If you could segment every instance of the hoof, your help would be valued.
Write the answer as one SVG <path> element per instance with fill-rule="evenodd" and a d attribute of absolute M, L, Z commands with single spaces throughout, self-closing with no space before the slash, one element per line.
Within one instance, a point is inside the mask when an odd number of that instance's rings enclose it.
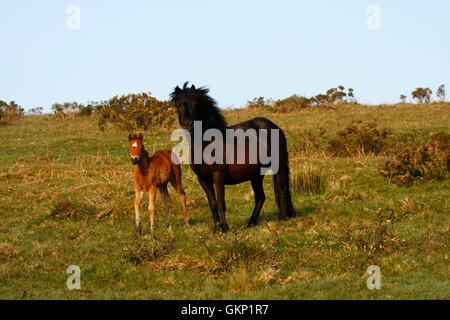
<path fill-rule="evenodd" d="M 251 228 L 257 226 L 257 222 L 255 221 L 250 220 L 247 226 L 247 228 Z"/>
<path fill-rule="evenodd" d="M 227 233 L 229 230 L 229 228 L 227 224 L 224 224 L 219 226 L 219 230 L 223 233 Z"/>
<path fill-rule="evenodd" d="M 135 227 L 136 232 L 138 235 L 142 235 L 142 229 L 140 225 Z"/>

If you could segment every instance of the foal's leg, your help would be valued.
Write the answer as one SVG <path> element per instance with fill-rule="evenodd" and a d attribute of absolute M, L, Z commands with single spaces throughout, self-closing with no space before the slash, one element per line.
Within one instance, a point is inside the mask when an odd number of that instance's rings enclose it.
<path fill-rule="evenodd" d="M 263 175 L 259 175 L 254 178 L 251 181 L 252 188 L 254 192 L 255 200 L 255 206 L 252 215 L 248 224 L 248 227 L 256 226 L 258 221 L 259 215 L 266 198 L 265 195 L 263 187 L 263 183 L 264 177 Z"/>
<path fill-rule="evenodd" d="M 149 205 L 148 210 L 149 208 L 150 224 L 150 232 L 153 233 L 154 231 L 154 214 L 155 210 L 156 194 L 156 186 L 152 186 L 149 190 Z"/>
<path fill-rule="evenodd" d="M 171 179 L 170 182 L 171 184 L 177 192 L 179 196 L 181 204 L 182 204 L 183 212 L 185 218 L 185 222 L 188 227 L 190 224 L 190 220 L 189 215 L 187 209 L 186 202 L 186 198 L 185 193 L 183 189 L 180 180 L 179 182 L 173 179 Z"/>
<path fill-rule="evenodd" d="M 143 191 L 138 190 L 138 188 L 135 188 L 135 199 L 134 203 L 135 209 L 135 216 L 136 228 L 136 232 L 139 234 L 143 233 L 142 232 L 140 221 L 140 207 L 141 203 L 144 193 Z"/>
<path fill-rule="evenodd" d="M 164 199 L 165 205 L 165 212 L 164 225 L 167 229 L 169 227 L 169 223 L 170 207 L 170 200 L 171 202 L 170 196 L 167 189 L 167 185 L 163 185 L 165 186 L 160 187 L 160 191 Z"/>
<path fill-rule="evenodd" d="M 215 233 L 218 229 L 220 224 L 218 211 L 217 207 L 217 203 L 215 195 L 214 186 L 212 182 L 198 178 L 199 182 L 204 190 L 207 196 L 210 207 L 212 212 L 214 224 L 214 231 Z"/>
<path fill-rule="evenodd" d="M 214 174 L 214 184 L 216 191 L 217 199 L 217 203 L 220 216 L 220 223 L 219 227 L 222 232 L 226 233 L 229 229 L 228 225 L 226 221 L 225 210 L 226 212 L 225 195 L 225 188 L 224 177 L 222 173 L 218 172 L 217 172 L 215 173 Z"/>

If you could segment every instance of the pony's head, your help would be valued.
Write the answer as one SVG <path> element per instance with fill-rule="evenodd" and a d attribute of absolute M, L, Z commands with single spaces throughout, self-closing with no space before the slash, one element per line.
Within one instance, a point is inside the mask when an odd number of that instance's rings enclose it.
<path fill-rule="evenodd" d="M 203 87 L 198 89 L 193 85 L 188 88 L 188 82 L 186 82 L 182 89 L 177 86 L 171 94 L 171 102 L 176 106 L 180 125 L 185 129 L 192 132 L 194 125 L 194 121 L 202 121 L 203 128 L 207 129 L 210 128 L 225 129 L 226 125 L 226 121 L 221 114 L 219 109 L 216 104 L 215 100 L 208 95 L 210 89 Z"/>
<path fill-rule="evenodd" d="M 138 136 L 136 135 L 129 135 L 129 148 L 131 157 L 131 161 L 133 165 L 137 165 L 140 159 L 141 155 L 141 151 L 143 147 L 143 136 L 141 132 Z"/>

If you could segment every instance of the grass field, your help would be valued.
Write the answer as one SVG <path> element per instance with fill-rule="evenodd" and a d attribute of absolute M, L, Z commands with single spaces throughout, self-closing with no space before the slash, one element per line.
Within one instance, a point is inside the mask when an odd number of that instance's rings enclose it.
<path fill-rule="evenodd" d="M 422 136 L 435 132 L 450 132 L 450 104 L 362 106 L 340 106 L 332 110 L 303 110 L 282 114 L 251 110 L 224 110 L 229 124 L 257 116 L 265 116 L 278 124 L 287 134 L 291 168 L 311 167 L 321 174 L 323 191 L 318 194 L 294 194 L 293 201 L 298 217 L 282 222 L 278 221 L 271 176 L 265 179 L 266 202 L 263 208 L 259 225 L 251 229 L 244 228 L 253 208 L 253 194 L 249 183 L 226 188 L 227 216 L 231 231 L 225 235 L 212 233 L 212 217 L 204 194 L 189 166 L 183 166 L 183 180 L 193 227 L 185 228 L 180 204 L 174 190 L 170 189 L 172 200 L 171 231 L 162 228 L 162 197 L 158 194 L 156 239 L 148 234 L 148 214 L 143 217 L 144 237 L 137 236 L 134 229 L 132 165 L 129 160 L 127 133 L 110 127 L 104 132 L 98 131 L 96 118 L 55 119 L 50 116 L 31 116 L 13 124 L 0 124 L 0 299 L 420 299 L 450 299 L 450 222 L 449 207 L 450 187 L 448 177 L 437 181 L 425 181 L 409 187 L 399 187 L 378 173 L 378 167 L 384 156 L 361 155 L 343 158 L 318 151 L 295 152 L 305 131 L 319 132 L 319 127 L 326 129 L 326 138 L 331 136 L 354 120 L 373 121 L 392 130 L 394 139 L 409 133 Z M 171 148 L 170 131 L 155 130 L 145 135 L 147 151 Z M 81 290 L 68 291 L 66 268 L 75 264 L 81 268 Z M 382 277 L 380 290 L 368 290 L 366 269 L 371 265 L 379 265 Z M 99 221 L 95 215 L 109 208 L 114 211 Z M 386 214 L 393 211 L 398 221 Z"/>

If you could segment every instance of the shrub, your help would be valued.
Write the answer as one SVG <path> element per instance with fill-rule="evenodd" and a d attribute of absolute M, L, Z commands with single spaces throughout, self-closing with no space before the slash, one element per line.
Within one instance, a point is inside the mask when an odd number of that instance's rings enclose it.
<path fill-rule="evenodd" d="M 86 106 L 82 105 L 80 105 L 78 109 L 77 116 L 83 117 L 87 117 L 92 115 L 95 111 L 94 106 L 90 104 Z"/>
<path fill-rule="evenodd" d="M 73 117 L 75 113 L 78 108 L 78 104 L 75 102 L 66 102 L 64 103 L 54 103 L 51 108 L 53 112 L 54 116 L 59 118 L 64 119 L 70 116 Z"/>
<path fill-rule="evenodd" d="M 402 211 L 391 208 L 379 208 L 375 217 L 373 217 L 371 225 L 358 228 L 352 228 L 352 230 L 346 230 L 346 234 L 343 238 L 342 241 L 348 243 L 349 247 L 356 247 L 357 250 L 364 252 L 370 256 L 377 254 L 385 254 L 399 249 L 403 246 L 407 245 L 406 239 L 399 239 L 399 233 L 396 229 L 397 225 L 409 217 L 417 214 L 422 211 L 423 205 L 416 208 L 404 208 Z M 409 205 L 408 199 L 404 199 L 403 202 Z"/>
<path fill-rule="evenodd" d="M 305 130 L 299 134 L 297 139 L 298 143 L 297 143 L 292 150 L 295 155 L 296 153 L 308 155 L 318 152 L 322 151 L 323 134 L 325 134 L 325 130 L 319 127 L 320 131 L 317 135 L 311 130 Z"/>
<path fill-rule="evenodd" d="M 391 132 L 387 128 L 378 129 L 376 123 L 371 123 L 364 125 L 360 122 L 353 122 L 343 130 L 337 131 L 337 137 L 329 142 L 328 150 L 332 155 L 345 157 L 349 156 L 373 154 L 377 155 L 381 153 L 386 144 L 386 138 Z"/>
<path fill-rule="evenodd" d="M 159 259 L 171 253 L 175 249 L 174 242 L 174 238 L 169 238 L 166 240 L 161 241 L 154 238 L 152 243 L 142 243 L 132 246 L 124 248 L 123 258 L 127 261 L 131 262 L 137 265 L 148 263 Z"/>
<path fill-rule="evenodd" d="M 436 180 L 444 178 L 448 172 L 450 167 L 450 135 L 442 133 L 434 133 L 430 135 L 429 140 L 418 145 L 411 143 L 398 144 L 395 151 L 388 160 L 381 164 L 379 170 L 380 174 L 390 179 L 396 184 L 400 186 L 408 185 L 412 182 L 417 182 L 421 180 Z"/>
<path fill-rule="evenodd" d="M 52 108 L 54 116 L 62 119 L 71 118 L 73 119 L 76 116 L 90 116 L 95 113 L 99 113 L 102 103 L 98 102 L 92 102 L 87 105 L 80 104 L 76 102 L 66 102 L 64 103 L 56 103 L 52 105 Z"/>
<path fill-rule="evenodd" d="M 445 102 L 446 95 L 445 86 L 444 84 L 440 86 L 437 91 L 437 96 L 440 102 Z"/>
<path fill-rule="evenodd" d="M 416 90 L 412 92 L 411 93 L 413 98 L 417 100 L 420 103 L 430 103 L 431 99 L 432 90 L 429 88 L 416 88 Z"/>
<path fill-rule="evenodd" d="M 107 121 L 122 129 L 129 131 L 139 129 L 147 130 L 154 126 L 163 127 L 170 127 L 174 122 L 176 113 L 174 108 L 168 101 L 160 101 L 146 93 L 138 94 L 122 95 L 121 97 L 115 96 L 104 104 L 100 109 L 100 119 L 98 124 L 100 130 L 104 130 Z"/>
<path fill-rule="evenodd" d="M 246 268 L 250 262 L 255 263 L 258 261 L 263 262 L 266 257 L 266 251 L 257 243 L 250 241 L 251 236 L 244 232 L 238 232 L 236 233 L 225 234 L 217 237 L 216 236 L 200 237 L 200 242 L 207 250 L 211 264 L 210 270 L 214 274 L 219 274 L 230 271 L 235 268 Z"/>
<path fill-rule="evenodd" d="M 255 98 L 252 100 L 247 102 L 245 108 L 250 109 L 262 109 L 260 108 L 267 109 L 272 109 L 273 103 L 273 101 L 269 99 L 267 100 L 263 97 L 258 97 L 260 98 Z"/>
<path fill-rule="evenodd" d="M 345 92 L 345 87 L 341 86 L 336 87 L 338 88 L 332 88 L 327 90 L 326 94 L 319 94 L 311 98 L 310 101 L 311 105 L 317 106 L 328 105 L 333 105 L 345 103 L 356 103 L 354 96 L 354 90 L 351 88 L 348 89 L 348 92 Z"/>
<path fill-rule="evenodd" d="M 75 201 L 67 200 L 63 200 L 56 203 L 56 205 L 52 208 L 51 213 L 51 217 L 55 219 L 69 219 L 73 218 L 75 219 L 91 215 L 95 213 L 95 209 L 83 203 Z"/>
<path fill-rule="evenodd" d="M 292 96 L 282 100 L 278 100 L 275 104 L 275 111 L 281 113 L 286 113 L 311 106 L 311 99 L 303 96 L 292 95 L 294 96 Z"/>
<path fill-rule="evenodd" d="M 308 165 L 298 168 L 294 168 L 291 172 L 290 176 L 291 182 L 291 189 L 294 194 L 312 195 L 321 194 L 325 191 L 325 184 L 326 182 L 320 170 Z"/>
<path fill-rule="evenodd" d="M 0 100 L 0 121 L 14 121 L 23 118 L 24 114 L 24 109 L 13 101 L 12 100 L 9 104 L 5 102 Z"/>

